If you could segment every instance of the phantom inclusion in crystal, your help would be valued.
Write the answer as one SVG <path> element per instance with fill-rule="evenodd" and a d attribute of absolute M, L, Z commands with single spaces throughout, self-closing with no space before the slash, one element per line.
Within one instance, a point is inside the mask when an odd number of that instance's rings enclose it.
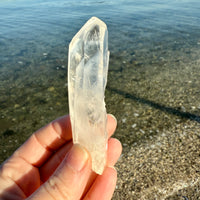
<path fill-rule="evenodd" d="M 106 130 L 107 117 L 104 99 L 105 88 L 106 86 L 109 59 L 108 42 L 108 33 L 106 23 L 95 17 L 91 17 L 87 22 L 74 37 L 69 45 L 68 66 L 68 83 L 69 105 L 71 124 L 72 127 L 73 143 L 77 143 L 85 147 L 91 155 L 92 161 L 92 170 L 99 174 L 102 174 L 106 163 L 107 142 L 108 138 Z"/>

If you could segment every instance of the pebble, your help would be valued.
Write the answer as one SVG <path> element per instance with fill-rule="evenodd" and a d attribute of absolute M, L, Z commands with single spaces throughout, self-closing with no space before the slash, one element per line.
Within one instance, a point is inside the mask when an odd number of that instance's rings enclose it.
<path fill-rule="evenodd" d="M 23 62 L 22 61 L 18 61 L 18 64 L 23 64 Z"/>
<path fill-rule="evenodd" d="M 162 133 L 161 136 L 164 137 L 167 135 L 164 133 Z"/>
<path fill-rule="evenodd" d="M 43 53 L 43 56 L 47 56 L 49 54 L 47 53 Z"/>
<path fill-rule="evenodd" d="M 56 106 L 57 104 L 58 106 L 62 104 L 60 102 L 56 102 Z"/>
<path fill-rule="evenodd" d="M 14 107 L 15 109 L 21 106 L 19 104 L 15 104 Z"/>
<path fill-rule="evenodd" d="M 129 158 L 130 157 L 133 155 L 130 151 L 128 154 Z"/>
<path fill-rule="evenodd" d="M 136 124 L 134 124 L 130 127 L 134 128 L 138 125 Z"/>
<path fill-rule="evenodd" d="M 141 129 L 140 128 L 140 132 L 144 134 L 145 134 L 145 131 Z"/>
<path fill-rule="evenodd" d="M 140 115 L 137 113 L 132 114 L 135 116 L 133 117 L 138 117 Z"/>
<path fill-rule="evenodd" d="M 186 110 L 184 106 L 181 106 L 181 110 L 182 112 L 186 112 Z"/>
<path fill-rule="evenodd" d="M 121 154 L 118 160 L 121 160 L 124 156 L 124 154 Z"/>
<path fill-rule="evenodd" d="M 54 91 L 56 89 L 53 87 L 49 87 L 47 90 L 50 92 Z"/>
<path fill-rule="evenodd" d="M 125 118 L 123 118 L 122 121 L 122 123 L 125 123 L 127 119 Z"/>

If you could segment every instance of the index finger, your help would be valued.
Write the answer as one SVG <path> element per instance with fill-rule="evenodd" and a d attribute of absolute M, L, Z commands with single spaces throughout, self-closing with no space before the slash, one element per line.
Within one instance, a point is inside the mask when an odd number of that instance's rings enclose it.
<path fill-rule="evenodd" d="M 56 151 L 67 142 L 71 141 L 72 137 L 70 118 L 69 115 L 67 115 L 55 120 L 44 127 L 35 132 L 15 153 L 14 155 L 20 156 L 22 158 L 32 165 L 39 167 Z M 116 119 L 111 115 L 107 115 L 107 130 L 109 138 L 114 132 L 116 127 Z"/>
<path fill-rule="evenodd" d="M 67 142 L 71 141 L 72 136 L 71 129 L 71 125 L 69 115 L 66 115 L 55 120 L 45 126 L 37 131 L 33 134 L 31 136 L 14 154 L 14 156 L 18 156 L 22 158 L 28 162 L 30 164 L 38 167 L 42 165 L 44 161 L 50 157 L 52 153 L 53 153 L 58 149 L 64 144 Z"/>

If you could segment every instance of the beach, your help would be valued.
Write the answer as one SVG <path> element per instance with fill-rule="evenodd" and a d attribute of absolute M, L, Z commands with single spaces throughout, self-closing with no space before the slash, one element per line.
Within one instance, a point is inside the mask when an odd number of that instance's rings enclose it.
<path fill-rule="evenodd" d="M 2 18 L 0 34 L 0 157 L 1 163 L 6 159 L 34 132 L 46 124 L 62 115 L 68 114 L 68 85 L 67 80 L 68 58 L 68 45 L 73 36 L 90 17 L 95 14 L 107 23 L 109 34 L 109 42 L 110 58 L 108 76 L 105 98 L 107 112 L 116 116 L 118 123 L 117 129 L 114 136 L 122 142 L 123 152 L 116 166 L 118 173 L 118 180 L 113 200 L 129 199 L 134 200 L 188 200 L 195 200 L 200 199 L 200 81 L 200 27 L 199 23 L 200 17 L 199 11 L 200 5 L 197 0 L 192 2 L 184 1 L 170 1 L 166 3 L 159 1 L 138 1 L 133 4 L 130 0 L 125 5 L 123 1 L 95 3 L 91 2 L 66 4 L 63 0 L 56 4 L 49 0 L 46 4 L 39 1 L 31 3 L 33 15 L 37 16 L 34 20 L 29 12 L 31 8 L 23 1 L 19 1 L 25 18 L 20 15 L 18 7 L 12 1 L 0 3 L 3 10 L 0 15 Z M 49 17 L 49 13 L 54 13 L 53 17 Z"/>

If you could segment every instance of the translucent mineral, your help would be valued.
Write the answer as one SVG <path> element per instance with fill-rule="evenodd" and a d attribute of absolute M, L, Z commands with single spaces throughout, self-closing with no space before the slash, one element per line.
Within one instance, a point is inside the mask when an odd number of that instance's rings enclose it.
<path fill-rule="evenodd" d="M 91 17 L 87 22 L 73 38 L 69 46 L 68 65 L 68 85 L 69 105 L 70 117 L 72 129 L 73 143 L 77 143 L 85 147 L 91 155 L 92 161 L 92 170 L 99 174 L 102 174 L 106 163 L 107 137 L 106 127 L 107 117 L 104 99 L 104 96 L 107 79 L 109 57 L 108 44 L 108 35 L 106 23 L 95 17 Z"/>

